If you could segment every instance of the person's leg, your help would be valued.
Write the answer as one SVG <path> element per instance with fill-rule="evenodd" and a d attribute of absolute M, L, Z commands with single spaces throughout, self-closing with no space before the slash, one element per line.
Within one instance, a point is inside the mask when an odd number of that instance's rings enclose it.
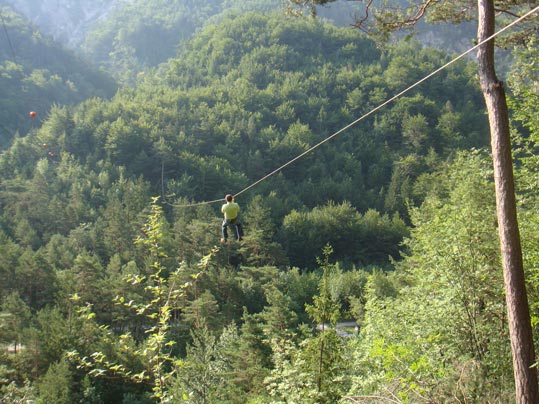
<path fill-rule="evenodd" d="M 226 219 L 224 219 L 222 223 L 222 241 L 226 241 L 228 237 L 228 234 L 227 229 L 228 223 Z"/>
<path fill-rule="evenodd" d="M 238 240 L 240 240 L 242 239 L 244 234 L 243 232 L 243 228 L 241 223 L 239 221 L 236 226 L 237 228 L 237 232 Z"/>
<path fill-rule="evenodd" d="M 242 234 L 241 223 L 240 223 L 238 218 L 231 220 L 230 223 L 233 227 L 235 234 L 236 238 L 238 241 L 242 239 Z"/>

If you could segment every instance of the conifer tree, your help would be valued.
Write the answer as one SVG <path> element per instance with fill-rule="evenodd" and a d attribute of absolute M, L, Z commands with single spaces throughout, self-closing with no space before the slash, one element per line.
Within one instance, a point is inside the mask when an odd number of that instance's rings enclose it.
<path fill-rule="evenodd" d="M 336 266 L 328 261 L 333 249 L 327 244 L 323 251 L 324 258 L 318 261 L 323 272 L 318 289 L 319 294 L 313 297 L 313 304 L 306 304 L 305 308 L 316 329 L 310 332 L 304 327 L 300 327 L 293 333 L 289 330 L 286 338 L 272 338 L 271 345 L 273 352 L 274 367 L 266 380 L 267 389 L 270 395 L 281 400 L 276 402 L 292 402 L 319 403 L 329 404 L 337 402 L 346 389 L 344 382 L 344 341 L 337 335 L 336 324 L 340 317 L 339 306 L 334 300 L 331 293 L 331 274 Z"/>
<path fill-rule="evenodd" d="M 319 295 L 313 297 L 313 305 L 306 305 L 307 312 L 319 331 L 315 337 L 307 340 L 304 349 L 304 354 L 308 365 L 315 378 L 320 402 L 328 404 L 334 402 L 339 398 L 342 391 L 338 381 L 343 370 L 344 359 L 343 354 L 344 345 L 336 330 L 337 323 L 340 318 L 340 308 L 332 297 L 330 280 L 336 266 L 328 261 L 333 251 L 330 245 L 326 245 L 323 250 L 323 259 L 317 259 L 323 271 L 319 286 Z"/>
<path fill-rule="evenodd" d="M 225 328 L 220 338 L 216 337 L 207 326 L 205 318 L 201 317 L 191 332 L 192 342 L 187 348 L 187 354 L 185 358 L 175 361 L 177 375 L 171 382 L 171 392 L 177 402 L 185 401 L 195 404 L 210 404 L 225 401 L 228 392 L 227 377 L 231 370 L 231 358 L 226 354 L 236 346 L 237 336 L 235 325 Z"/>
<path fill-rule="evenodd" d="M 38 389 L 39 393 L 37 403 L 42 404 L 54 403 L 59 404 L 69 404 L 73 403 L 72 382 L 72 375 L 69 368 L 69 364 L 64 358 L 58 362 L 51 364 L 46 374 L 42 378 L 38 384 Z"/>

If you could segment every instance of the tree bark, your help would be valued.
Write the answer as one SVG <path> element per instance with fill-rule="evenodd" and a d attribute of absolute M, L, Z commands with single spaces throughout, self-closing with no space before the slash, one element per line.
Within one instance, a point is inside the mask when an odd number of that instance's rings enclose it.
<path fill-rule="evenodd" d="M 491 142 L 496 194 L 497 215 L 505 288 L 509 330 L 513 359 L 513 364 L 517 404 L 539 404 L 537 373 L 536 367 L 531 367 L 535 361 L 535 355 L 526 288 L 517 216 L 508 110 L 503 83 L 497 79 L 494 67 L 494 39 L 479 47 L 478 53 L 479 73 L 480 82 L 487 108 L 491 134 Z M 482 41 L 494 34 L 495 26 L 494 0 L 478 0 L 478 40 Z"/>

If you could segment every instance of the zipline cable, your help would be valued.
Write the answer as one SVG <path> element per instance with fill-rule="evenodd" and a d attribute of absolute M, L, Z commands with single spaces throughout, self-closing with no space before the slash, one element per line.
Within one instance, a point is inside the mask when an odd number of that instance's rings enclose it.
<path fill-rule="evenodd" d="M 537 6 L 490 36 L 448 62 L 408 87 L 387 100 L 347 125 L 332 134 L 282 165 L 233 195 L 237 196 L 254 187 L 311 152 L 347 130 L 405 94 L 432 77 L 436 75 L 465 56 L 520 22 L 539 10 L 539 6 Z M 223 198 L 219 199 L 182 205 L 168 204 L 175 207 L 191 207 L 222 202 Z"/>
<path fill-rule="evenodd" d="M 4 17 L 2 13 L 0 13 L 0 18 L 2 21 L 3 28 L 7 39 L 8 45 L 10 49 L 14 63 L 17 64 L 16 56 L 12 42 L 8 32 Z"/>
<path fill-rule="evenodd" d="M 0 19 L 2 23 L 3 28 L 11 53 L 12 58 L 15 65 L 18 65 L 16 56 L 14 48 L 8 31 L 4 17 L 2 12 L 0 12 Z M 20 81 L 22 86 L 23 81 L 23 77 L 20 71 L 17 69 L 18 72 L 20 76 Z M 4 130 L 9 131 L 9 128 L 3 123 L 2 122 L 2 126 Z"/>

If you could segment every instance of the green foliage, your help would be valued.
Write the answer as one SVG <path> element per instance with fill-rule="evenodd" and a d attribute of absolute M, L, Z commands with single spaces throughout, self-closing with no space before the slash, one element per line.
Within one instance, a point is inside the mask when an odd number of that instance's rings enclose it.
<path fill-rule="evenodd" d="M 387 215 L 381 215 L 372 209 L 361 215 L 347 202 L 337 205 L 330 202 L 326 206 L 314 209 L 310 212 L 302 213 L 293 211 L 283 219 L 283 234 L 287 244 L 287 250 L 292 264 L 302 267 L 312 267 L 313 258 L 317 248 L 321 250 L 325 244 L 329 243 L 334 247 L 336 260 L 344 260 L 355 264 L 364 263 L 386 263 L 389 257 L 398 258 L 398 246 L 402 239 L 407 233 L 406 224 L 395 215 L 392 219 Z"/>
<path fill-rule="evenodd" d="M 306 368 L 305 360 L 300 355 L 298 348 L 289 340 L 273 341 L 273 357 L 274 367 L 265 381 L 272 403 L 300 402 L 315 403 L 316 387 L 315 381 L 305 368 Z"/>
<path fill-rule="evenodd" d="M 0 313 L 2 345 L 20 343 L 17 353 L 0 353 L 1 400 L 41 399 L 90 403 L 210 402 L 214 403 L 337 402 L 345 394 L 395 394 L 394 400 L 505 402 L 511 387 L 505 327 L 490 174 L 481 152 L 459 154 L 459 150 L 487 144 L 482 101 L 473 75 L 473 65 L 463 61 L 428 83 L 240 196 L 246 234 L 242 243 L 217 248 L 221 217 L 211 203 L 185 208 L 186 203 L 217 199 L 248 185 L 387 99 L 390 95 L 448 60 L 447 55 L 412 42 L 398 42 L 382 51 L 357 31 L 336 28 L 320 21 L 250 13 L 223 17 L 220 25 L 208 25 L 179 49 L 179 54 L 154 72 L 139 76 L 137 88 L 122 89 L 109 101 L 93 97 L 76 106 L 55 105 L 46 119 L 0 154 Z M 516 86 L 515 115 L 528 126 L 521 128 L 519 171 L 525 257 L 531 287 L 532 315 L 537 329 L 537 214 L 536 120 L 533 88 L 522 75 Z M 138 56 L 126 45 L 149 33 L 179 30 L 177 10 L 150 13 L 151 7 L 165 2 L 134 3 L 115 61 L 125 63 L 129 77 L 138 57 L 148 61 L 164 49 L 144 48 Z M 57 85 L 56 78 L 40 70 L 31 79 L 50 89 Z M 359 325 L 362 334 L 342 336 L 340 318 Z M 241 265 L 230 265 L 230 254 L 242 253 Z M 8 65 L 5 75 L 15 75 L 19 65 Z M 79 367 L 64 365 L 65 352 Z M 322 330 L 308 329 L 307 323 L 325 324 Z M 523 67 L 535 60 L 532 46 Z M 332 247 L 335 264 L 329 262 L 328 242 Z M 198 18 L 213 13 L 202 9 Z"/>
<path fill-rule="evenodd" d="M 537 225 L 539 219 L 536 208 L 538 191 L 539 191 L 536 179 L 539 167 L 539 160 L 537 156 L 537 149 L 539 138 L 539 121 L 533 105 L 537 102 L 537 94 L 534 90 L 539 73 L 537 67 L 537 40 L 533 37 L 517 54 L 517 62 L 511 76 L 511 87 L 513 96 L 509 101 L 518 125 L 518 133 L 515 133 L 514 140 L 517 145 L 516 157 L 520 167 L 516 174 L 519 193 L 519 220 L 521 228 L 521 235 L 524 263 L 527 275 L 532 326 L 536 336 L 539 323 L 539 306 L 537 296 L 537 287 L 539 280 L 538 254 L 536 246 L 538 238 Z"/>
<path fill-rule="evenodd" d="M 493 187 L 488 160 L 480 153 L 461 154 L 454 163 L 444 171 L 445 178 L 439 177 L 441 188 L 427 198 L 421 207 L 413 211 L 412 218 L 414 225 L 410 238 L 406 242 L 409 252 L 405 259 L 397 265 L 397 272 L 388 279 L 392 282 L 381 288 L 379 275 L 372 274 L 367 287 L 366 315 L 361 333 L 362 340 L 358 345 L 356 364 L 360 370 L 353 390 L 383 394 L 385 386 L 391 385 L 393 393 L 406 402 L 413 402 L 415 396 L 436 401 L 445 401 L 451 397 L 457 384 L 459 400 L 504 400 L 504 391 L 510 391 L 511 367 L 509 348 L 506 343 L 506 324 L 500 321 L 504 316 L 503 282 L 499 264 L 498 242 L 494 225 L 495 217 Z M 363 372 L 369 373 L 370 377 L 362 378 Z"/>
<path fill-rule="evenodd" d="M 223 333 L 219 339 L 212 335 L 205 322 L 201 322 L 192 333 L 192 345 L 188 347 L 186 358 L 178 361 L 176 370 L 177 376 L 171 389 L 171 393 L 178 403 L 184 401 L 188 403 L 199 404 L 208 404 L 218 402 L 224 402 L 226 395 L 227 375 L 230 369 L 230 357 L 226 354 L 232 351 L 238 337 L 235 331 L 235 327 L 229 327 L 224 329 Z"/>
<path fill-rule="evenodd" d="M 290 329 L 293 329 L 297 320 L 297 316 L 291 308 L 292 304 L 292 300 L 290 296 L 273 287 L 266 291 L 266 299 L 268 304 L 260 314 L 260 318 L 263 322 L 263 329 L 267 339 L 269 340 L 276 339 L 285 339 L 290 336 Z"/>
<path fill-rule="evenodd" d="M 274 241 L 277 233 L 277 229 L 271 217 L 271 211 L 268 203 L 264 201 L 260 195 L 256 195 L 251 201 L 243 218 L 243 225 L 249 228 L 249 232 L 244 236 L 243 245 L 240 251 L 243 255 L 246 264 L 260 267 L 266 265 L 277 266 L 281 266 L 287 263 L 287 257 L 280 243 Z"/>
<path fill-rule="evenodd" d="M 122 295 L 115 297 L 116 303 L 129 309 L 144 319 L 144 339 L 138 345 L 130 332 L 117 336 L 107 331 L 107 339 L 114 347 L 111 359 L 106 352 L 97 351 L 88 356 L 82 356 L 77 350 L 69 352 L 69 358 L 78 364 L 78 367 L 90 369 L 89 374 L 96 377 L 100 376 L 117 375 L 131 382 L 146 384 L 150 386 L 153 398 L 160 402 L 168 402 L 170 398 L 168 387 L 173 376 L 171 350 L 176 343 L 171 337 L 171 321 L 173 312 L 178 309 L 178 302 L 192 282 L 179 283 L 182 268 L 178 268 L 175 272 L 169 273 L 165 264 L 168 258 L 166 251 L 166 221 L 161 207 L 154 198 L 150 212 L 141 234 L 134 242 L 141 245 L 145 254 L 144 260 L 145 264 L 144 274 L 129 274 L 125 280 L 127 284 L 143 286 L 144 300 L 139 302 L 128 300 Z M 88 305 L 81 308 L 79 312 L 90 321 L 94 320 L 96 314 L 89 310 L 92 307 Z M 201 265 L 201 271 L 208 264 L 211 257 L 209 255 Z M 196 280 L 199 274 L 195 274 L 190 277 Z M 123 358 L 122 353 L 129 355 Z M 140 364 L 144 369 L 140 372 Z"/>
<path fill-rule="evenodd" d="M 427 72 L 446 55 L 421 48 L 416 44 L 399 44 L 382 57 L 372 42 L 353 31 L 338 29 L 317 21 L 289 20 L 275 16 L 251 14 L 225 17 L 220 25 L 208 26 L 155 76 L 149 75 L 137 89 L 121 89 L 110 103 L 92 98 L 75 108 L 54 107 L 42 127 L 19 140 L 0 158 L 0 173 L 11 182 L 3 182 L 0 197 L 6 203 L 5 230 L 33 249 L 46 244 L 56 233 L 77 238 L 78 249 L 98 250 L 104 264 L 118 251 L 126 262 L 133 251 L 131 242 L 140 223 L 137 217 L 150 195 L 161 194 L 167 202 L 222 198 L 222 190 L 240 189 L 294 156 L 351 119 L 352 113 L 365 111 L 383 101 L 392 88 L 392 75 L 381 73 L 389 62 L 398 71 L 403 55 L 416 55 L 418 74 Z M 372 207 L 383 214 L 404 213 L 411 184 L 422 171 L 434 169 L 432 154 L 442 157 L 456 147 L 483 144 L 481 128 L 485 122 L 470 72 L 463 62 L 453 74 L 442 75 L 432 90 L 400 100 L 372 122 L 365 122 L 348 137 L 310 155 L 259 186 L 257 193 L 264 196 L 274 229 L 290 211 L 325 205 L 329 199 L 339 203 L 346 201 L 363 213 Z M 287 261 L 280 250 L 278 234 L 258 224 L 247 234 L 248 250 L 244 255 L 250 264 L 284 265 Z M 429 127 L 429 140 L 412 150 L 418 161 L 417 169 L 392 180 L 393 162 L 408 157 L 410 151 L 402 147 L 404 133 L 414 133 L 411 117 L 423 116 Z M 209 247 L 210 238 L 200 222 L 177 224 L 183 238 Z M 315 244 L 305 257 L 312 265 L 314 255 L 327 241 L 331 241 L 340 260 L 340 244 L 331 237 Z M 444 121 L 448 104 L 456 114 L 465 109 L 466 120 Z M 196 261 L 192 247 L 184 243 L 181 254 Z M 375 261 L 385 260 L 389 253 L 369 253 Z M 236 43 L 237 52 L 227 52 L 225 43 Z M 462 92 L 438 91 L 442 84 L 445 89 L 459 86 Z M 371 261 L 358 252 L 352 262 Z M 451 139 L 449 130 L 466 135 Z M 211 70 L 210 58 L 223 72 Z M 28 198 L 28 204 L 19 203 L 21 194 Z M 431 127 L 445 121 L 439 132 Z"/>
<path fill-rule="evenodd" d="M 69 363 L 65 360 L 62 360 L 57 363 L 52 364 L 39 383 L 38 388 L 39 393 L 37 403 L 42 404 L 48 403 L 69 404 L 73 402 L 71 390 L 72 383 L 71 374 L 69 367 Z"/>
<path fill-rule="evenodd" d="M 328 245 L 323 250 L 324 258 L 319 261 L 323 273 L 319 285 L 319 294 L 313 297 L 313 303 L 306 305 L 305 309 L 317 329 L 316 334 L 302 339 L 299 345 L 292 345 L 290 337 L 283 334 L 272 334 L 272 341 L 274 367 L 266 380 L 270 394 L 278 403 L 298 400 L 307 403 L 333 403 L 337 401 L 345 390 L 344 382 L 344 365 L 345 361 L 344 342 L 337 334 L 335 326 L 340 316 L 339 305 L 331 296 L 330 284 L 331 274 L 335 269 L 335 265 L 328 262 L 333 249 Z"/>
<path fill-rule="evenodd" d="M 535 90 L 536 84 L 539 79 L 539 72 L 537 68 L 537 58 L 535 52 L 537 48 L 537 41 L 534 37 L 521 49 L 517 52 L 517 62 L 512 73 L 510 82 L 513 95 L 509 101 L 511 107 L 516 121 L 521 127 L 519 136 L 515 139 L 518 146 L 517 157 L 523 164 L 522 175 L 519 179 L 521 192 L 525 194 L 526 197 L 535 195 L 537 191 L 537 185 L 533 178 L 533 174 L 539 165 L 539 160 L 536 155 L 539 138 L 539 119 L 533 107 L 538 100 L 538 96 Z"/>
<path fill-rule="evenodd" d="M 330 264 L 329 258 L 333 252 L 333 248 L 328 244 L 323 248 L 323 259 L 318 259 L 318 262 L 321 266 L 323 271 L 321 280 L 319 286 L 319 295 L 314 297 L 312 305 L 306 305 L 306 312 L 316 325 L 320 325 L 324 328 L 326 324 L 330 326 L 335 326 L 340 317 L 340 313 L 338 305 L 336 305 L 332 298 L 330 287 L 330 278 L 334 269 L 335 271 L 334 265 Z"/>
<path fill-rule="evenodd" d="M 323 252 L 324 258 L 319 260 L 323 272 L 319 287 L 319 295 L 313 297 L 313 305 L 306 305 L 305 310 L 316 326 L 321 327 L 321 331 L 315 338 L 306 340 L 305 352 L 307 363 L 315 377 L 319 401 L 328 403 L 335 402 L 340 396 L 342 390 L 338 379 L 343 369 L 344 360 L 343 349 L 343 341 L 338 336 L 335 329 L 336 324 L 340 317 L 339 305 L 332 297 L 330 287 L 330 278 L 335 266 L 328 261 L 333 251 L 330 245 L 325 245 Z"/>
<path fill-rule="evenodd" d="M 143 78 L 145 71 L 162 63 L 175 56 L 177 47 L 189 39 L 193 34 L 211 21 L 216 22 L 226 13 L 242 12 L 255 9 L 261 10 L 278 9 L 279 1 L 264 2 L 253 0 L 239 2 L 216 0 L 182 1 L 150 0 L 118 4 L 105 19 L 94 25 L 87 35 L 81 47 L 85 54 L 97 64 L 113 74 L 121 83 L 131 85 Z"/>
<path fill-rule="evenodd" d="M 54 104 L 74 104 L 94 96 L 111 97 L 115 90 L 115 84 L 110 77 L 87 64 L 73 54 L 63 49 L 49 39 L 40 35 L 28 22 L 8 7 L 3 6 L 0 10 L 4 27 L 2 34 L 2 43 L 7 45 L 0 48 L 0 87 L 3 95 L 0 101 L 0 118 L 1 126 L 0 149 L 5 149 L 17 134 L 24 135 L 29 131 L 38 128 L 40 122 L 46 120 L 47 113 Z M 30 111 L 35 111 L 38 116 L 33 119 L 29 117 Z"/>
<path fill-rule="evenodd" d="M 0 341 L 14 347 L 16 352 L 21 347 L 22 337 L 22 332 L 29 324 L 31 317 L 31 313 L 29 308 L 17 293 L 13 292 L 5 297 L 2 302 L 0 314 Z"/>
<path fill-rule="evenodd" d="M 238 395 L 238 401 L 240 401 L 242 396 L 253 397 L 265 395 L 264 380 L 272 366 L 271 359 L 271 349 L 267 337 L 268 333 L 264 329 L 265 325 L 258 323 L 256 315 L 250 315 L 244 310 L 238 343 L 234 350 L 228 353 L 232 359 L 232 364 L 233 370 L 228 377 L 231 382 L 236 386 L 236 391 L 243 393 Z"/>
<path fill-rule="evenodd" d="M 21 387 L 17 386 L 16 382 L 12 381 L 12 382 L 6 385 L 3 384 L 0 389 L 0 403 L 5 404 L 26 404 L 30 400 L 35 399 L 35 393 L 33 387 L 27 384 Z M 0 370 L 3 379 L 4 377 L 4 371 L 3 366 Z"/>

